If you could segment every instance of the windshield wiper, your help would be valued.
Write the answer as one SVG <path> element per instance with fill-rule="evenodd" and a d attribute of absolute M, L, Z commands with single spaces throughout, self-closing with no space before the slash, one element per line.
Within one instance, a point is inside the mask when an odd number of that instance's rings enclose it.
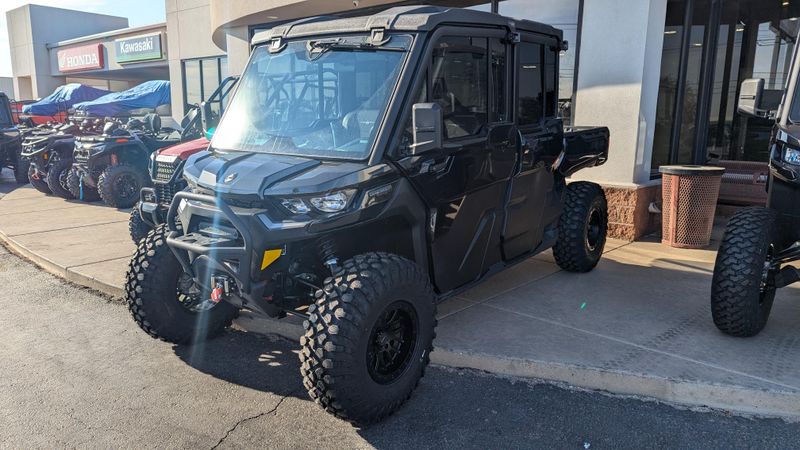
<path fill-rule="evenodd" d="M 383 47 L 388 40 L 376 44 L 369 40 L 360 41 L 346 40 L 339 38 L 329 38 L 325 39 L 307 41 L 306 48 L 310 56 L 314 59 L 331 50 L 349 50 L 374 51 L 379 50 L 404 51 L 404 48 L 392 47 Z"/>

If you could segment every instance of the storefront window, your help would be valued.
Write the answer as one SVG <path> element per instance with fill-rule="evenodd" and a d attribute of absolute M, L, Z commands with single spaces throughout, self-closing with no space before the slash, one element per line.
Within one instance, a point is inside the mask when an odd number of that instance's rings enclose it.
<path fill-rule="evenodd" d="M 725 159 L 767 162 L 768 144 L 772 121 L 742 116 L 737 113 L 737 99 L 741 81 L 750 78 L 763 78 L 767 89 L 784 89 L 799 26 L 800 5 L 794 2 L 751 0 L 670 0 L 667 5 L 659 91 L 651 169 L 656 177 L 659 166 L 670 163 L 701 164 L 719 159 Z"/>
<path fill-rule="evenodd" d="M 183 61 L 184 102 L 186 109 L 208 99 L 214 91 L 220 84 L 222 79 L 227 76 L 227 57 L 209 58 Z"/>
<path fill-rule="evenodd" d="M 577 45 L 580 0 L 502 0 L 499 4 L 499 13 L 513 18 L 531 20 L 551 25 L 563 31 L 564 39 L 569 42 L 569 50 L 560 52 L 559 65 L 559 81 L 558 98 L 562 116 L 566 122 L 570 122 L 571 116 L 571 106 L 574 92 Z"/>
<path fill-rule="evenodd" d="M 200 69 L 200 61 L 196 60 L 191 61 L 185 61 L 183 65 L 184 81 L 184 103 L 187 105 L 192 105 L 199 104 L 202 100 L 202 83 Z"/>

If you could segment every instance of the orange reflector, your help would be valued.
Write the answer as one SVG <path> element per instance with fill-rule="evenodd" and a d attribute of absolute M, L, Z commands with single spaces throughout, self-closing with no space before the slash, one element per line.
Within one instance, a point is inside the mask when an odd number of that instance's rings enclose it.
<path fill-rule="evenodd" d="M 261 266 L 261 270 L 265 269 L 280 257 L 282 253 L 282 249 L 273 249 L 271 250 L 266 250 L 263 257 Z"/>
<path fill-rule="evenodd" d="M 116 139 L 115 142 L 118 143 L 125 143 L 129 141 L 130 140 L 123 138 L 119 138 L 121 139 Z"/>

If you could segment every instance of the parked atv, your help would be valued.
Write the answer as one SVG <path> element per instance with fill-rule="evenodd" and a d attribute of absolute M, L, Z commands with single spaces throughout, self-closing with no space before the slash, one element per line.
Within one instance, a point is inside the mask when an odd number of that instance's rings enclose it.
<path fill-rule="evenodd" d="M 300 357 L 303 382 L 310 396 L 329 413 L 357 424 L 373 423 L 394 412 L 410 397 L 428 365 L 436 323 L 436 304 L 539 252 L 552 248 L 557 263 L 568 272 L 588 272 L 599 262 L 606 240 L 607 204 L 601 187 L 587 182 L 566 183 L 567 175 L 606 162 L 610 134 L 606 128 L 577 128 L 566 133 L 557 114 L 558 52 L 565 48 L 561 31 L 549 26 L 483 12 L 427 7 L 396 7 L 370 17 L 331 20 L 318 17 L 284 25 L 253 36 L 253 54 L 207 150 L 189 157 L 183 170 L 189 189 L 175 193 L 164 222 L 140 241 L 127 273 L 126 301 L 136 323 L 151 336 L 179 344 L 218 336 L 242 308 L 271 317 L 299 316 L 305 319 Z"/>
<path fill-rule="evenodd" d="M 163 223 L 172 200 L 174 194 L 186 188 L 187 184 L 182 175 L 184 165 L 189 156 L 206 149 L 210 141 L 204 137 L 195 140 L 168 147 L 151 154 L 150 173 L 152 186 L 142 188 L 140 196 L 141 200 L 131 212 L 129 223 L 129 232 L 133 241 L 137 242 L 145 237 L 156 226 Z"/>
<path fill-rule="evenodd" d="M 14 173 L 15 179 L 17 183 L 27 183 L 27 164 L 20 156 L 22 139 L 20 131 L 14 122 L 10 105 L 10 101 L 4 92 L 0 92 L 0 169 L 6 167 L 11 169 Z"/>
<path fill-rule="evenodd" d="M 748 207 L 739 211 L 730 219 L 716 259 L 711 292 L 711 308 L 715 325 L 726 334 L 742 337 L 756 336 L 766 325 L 777 290 L 800 281 L 800 270 L 788 264 L 800 261 L 800 133 L 796 125 L 800 117 L 796 117 L 800 99 L 795 95 L 786 95 L 780 90 L 764 90 L 764 79 L 745 80 L 740 88 L 739 112 L 752 117 L 771 118 L 776 121 L 771 135 L 767 207 Z M 795 61 L 792 66 L 790 92 L 797 91 L 800 68 L 795 51 Z"/>
<path fill-rule="evenodd" d="M 181 142 L 182 137 L 171 129 L 161 130 L 159 115 L 149 114 L 143 120 L 131 119 L 123 126 L 115 122 L 108 122 L 101 136 L 77 137 L 73 154 L 73 168 L 67 179 L 70 192 L 77 198 L 88 201 L 96 200 L 99 196 L 109 207 L 126 208 L 133 206 L 138 201 L 141 188 L 149 184 L 149 177 L 147 167 L 150 155 L 155 150 Z"/>
<path fill-rule="evenodd" d="M 142 188 L 138 205 L 131 212 L 129 223 L 129 231 L 133 241 L 137 242 L 146 236 L 148 232 L 158 225 L 162 224 L 171 203 L 174 194 L 186 188 L 187 184 L 182 175 L 184 165 L 188 157 L 208 147 L 209 141 L 205 137 L 162 149 L 149 155 L 151 159 L 149 169 L 152 186 Z M 239 77 L 228 77 L 223 81 L 204 104 L 208 114 L 205 125 L 210 129 L 214 127 L 218 121 L 219 115 L 224 109 L 226 99 Z M 187 115 L 181 125 L 184 129 L 196 127 L 196 131 L 189 131 L 193 134 L 201 134 L 203 128 L 200 124 L 199 106 L 195 106 L 194 111 Z"/>
<path fill-rule="evenodd" d="M 69 191 L 67 183 L 68 176 L 72 168 L 75 136 L 99 135 L 105 122 L 99 119 L 94 120 L 84 120 L 79 124 L 71 121 L 57 126 L 49 131 L 44 131 L 29 134 L 23 142 L 23 149 L 21 155 L 29 164 L 28 177 L 31 184 L 38 190 L 45 193 L 51 193 L 60 197 L 70 199 L 74 198 L 73 194 Z"/>

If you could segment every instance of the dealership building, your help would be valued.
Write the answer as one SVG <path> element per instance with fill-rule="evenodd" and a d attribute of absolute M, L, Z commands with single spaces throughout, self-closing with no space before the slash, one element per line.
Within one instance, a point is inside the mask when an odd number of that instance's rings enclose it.
<path fill-rule="evenodd" d="M 7 12 L 12 56 L 14 95 L 20 100 L 43 97 L 63 83 L 78 82 L 118 91 L 150 79 L 171 80 L 173 117 L 180 119 L 187 107 L 207 98 L 225 77 L 241 73 L 250 52 L 249 39 L 257 32 L 296 19 L 319 15 L 348 16 L 372 14 L 390 6 L 426 4 L 473 8 L 550 24 L 563 30 L 570 49 L 561 52 L 559 64 L 560 83 L 559 96 L 565 121 L 575 125 L 605 125 L 611 130 L 610 159 L 604 166 L 580 172 L 578 176 L 603 183 L 611 204 L 611 229 L 618 237 L 637 238 L 660 221 L 648 206 L 660 197 L 659 165 L 703 163 L 713 154 L 726 161 L 766 161 L 769 124 L 741 116 L 736 110 L 739 84 L 746 78 L 765 78 L 767 89 L 780 89 L 784 84 L 798 32 L 800 0 L 496 0 L 491 2 L 467 0 L 398 1 L 386 0 L 165 0 L 166 22 L 130 29 L 125 18 L 30 5 Z M 764 182 L 756 172 L 752 183 Z"/>

